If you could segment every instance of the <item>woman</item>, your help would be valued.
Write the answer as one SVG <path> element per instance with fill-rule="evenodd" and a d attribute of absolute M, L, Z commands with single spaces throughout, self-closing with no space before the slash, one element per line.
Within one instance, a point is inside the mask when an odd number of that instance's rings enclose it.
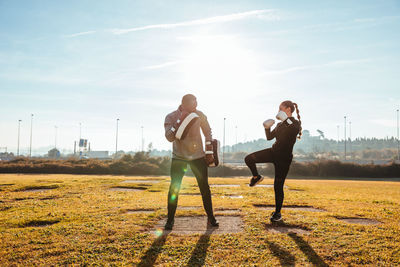
<path fill-rule="evenodd" d="M 265 129 L 267 140 L 277 139 L 271 148 L 258 151 L 250 154 L 245 157 L 245 162 L 251 171 L 253 176 L 250 181 L 249 186 L 254 186 L 262 181 L 263 177 L 257 172 L 256 163 L 273 163 L 275 168 L 274 190 L 275 194 L 275 211 L 272 213 L 270 218 L 271 222 L 276 222 L 282 220 L 281 212 L 284 196 L 283 187 L 293 156 L 292 152 L 297 136 L 300 140 L 301 134 L 301 122 L 297 104 L 288 100 L 281 103 L 279 107 L 279 111 L 275 118 L 281 120 L 272 131 L 270 129 L 275 122 L 273 119 L 266 120 L 263 124 Z M 291 114 L 296 110 L 298 121 Z"/>

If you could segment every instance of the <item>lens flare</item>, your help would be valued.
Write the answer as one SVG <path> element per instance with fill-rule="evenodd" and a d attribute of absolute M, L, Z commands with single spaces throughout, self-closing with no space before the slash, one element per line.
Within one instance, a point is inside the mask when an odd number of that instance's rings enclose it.
<path fill-rule="evenodd" d="M 162 229 L 158 229 L 160 228 L 156 229 L 155 234 L 157 237 L 160 237 L 163 233 Z"/>
<path fill-rule="evenodd" d="M 171 201 L 174 201 L 176 199 L 176 195 L 174 194 L 172 194 L 171 197 Z"/>

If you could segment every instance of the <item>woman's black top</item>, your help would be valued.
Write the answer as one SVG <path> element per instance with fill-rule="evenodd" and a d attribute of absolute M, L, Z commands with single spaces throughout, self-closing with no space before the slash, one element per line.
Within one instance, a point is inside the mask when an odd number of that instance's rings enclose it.
<path fill-rule="evenodd" d="M 300 122 L 293 117 L 289 117 L 283 121 L 278 123 L 272 132 L 270 129 L 271 128 L 265 129 L 267 140 L 273 140 L 271 139 L 276 138 L 275 142 L 271 148 L 274 154 L 282 158 L 291 158 L 293 157 L 292 153 L 294 144 L 295 144 L 297 136 L 299 132 L 301 127 Z M 288 118 L 292 122 L 291 125 L 288 121 Z"/>

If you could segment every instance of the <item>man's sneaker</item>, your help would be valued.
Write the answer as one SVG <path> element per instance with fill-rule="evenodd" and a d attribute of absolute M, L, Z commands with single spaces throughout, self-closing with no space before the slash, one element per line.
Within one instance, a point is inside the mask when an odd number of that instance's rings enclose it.
<path fill-rule="evenodd" d="M 164 227 L 165 230 L 172 230 L 174 224 L 174 220 L 170 221 L 167 220 L 167 221 Z"/>
<path fill-rule="evenodd" d="M 207 223 L 208 226 L 219 227 L 219 223 L 214 216 L 213 218 L 209 219 L 211 218 L 208 218 Z"/>
<path fill-rule="evenodd" d="M 249 186 L 252 187 L 261 182 L 261 181 L 265 178 L 259 175 L 255 176 L 257 177 L 252 177 L 250 181 Z"/>
<path fill-rule="evenodd" d="M 282 220 L 282 217 L 280 212 L 278 213 L 277 214 L 274 210 L 274 212 L 272 212 L 270 219 L 271 222 L 278 222 Z"/>

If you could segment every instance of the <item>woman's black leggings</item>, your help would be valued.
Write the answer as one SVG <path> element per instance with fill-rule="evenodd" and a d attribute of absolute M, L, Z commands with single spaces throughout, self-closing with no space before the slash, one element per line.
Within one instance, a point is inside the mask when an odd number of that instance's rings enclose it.
<path fill-rule="evenodd" d="M 275 200 L 276 212 L 280 212 L 282 207 L 284 197 L 284 193 L 283 189 L 285 180 L 292 160 L 292 154 L 286 159 L 275 156 L 270 147 L 267 149 L 261 150 L 250 154 L 245 157 L 245 162 L 251 171 L 253 176 L 257 176 L 258 172 L 256 167 L 256 163 L 273 163 L 275 168 L 275 177 L 274 182 Z"/>

